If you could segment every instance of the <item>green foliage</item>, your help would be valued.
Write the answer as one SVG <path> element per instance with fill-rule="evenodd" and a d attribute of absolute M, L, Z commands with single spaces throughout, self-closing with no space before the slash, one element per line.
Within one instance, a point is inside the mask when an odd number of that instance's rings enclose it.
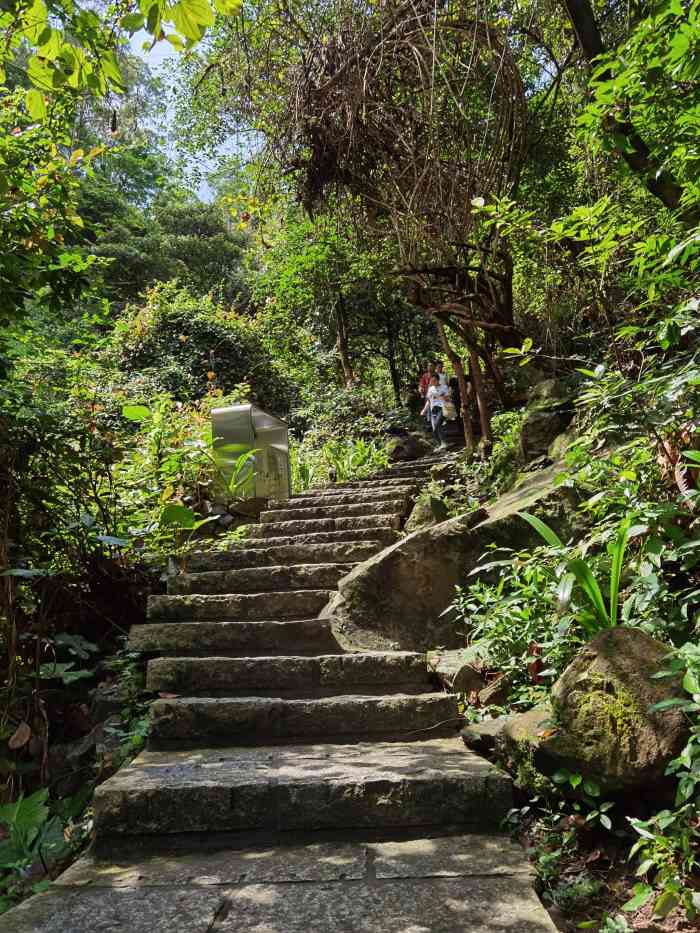
<path fill-rule="evenodd" d="M 608 543 L 607 549 L 611 559 L 608 589 L 610 606 L 606 606 L 600 587 L 588 563 L 580 558 L 570 559 L 566 565 L 566 574 L 562 577 L 560 585 L 561 592 L 568 594 L 571 590 L 572 576 L 586 596 L 597 618 L 597 623 L 593 623 L 584 617 L 581 621 L 588 637 L 592 637 L 602 628 L 611 627 L 617 625 L 620 581 L 623 569 L 624 555 L 632 528 L 631 518 L 626 518 L 620 525 L 613 540 Z M 520 516 L 528 522 L 541 536 L 549 546 L 563 550 L 564 545 L 557 535 L 543 522 L 535 516 L 521 511 Z M 646 530 L 646 526 L 641 526 L 638 530 Z"/>
<path fill-rule="evenodd" d="M 580 119 L 580 123 L 598 137 L 609 150 L 626 150 L 631 143 L 610 117 L 621 111 L 629 115 L 629 122 L 647 143 L 651 158 L 672 172 L 684 186 L 683 203 L 685 208 L 699 201 L 697 137 L 697 83 L 700 72 L 700 53 L 697 40 L 700 6 L 696 1 L 685 4 L 671 0 L 667 0 L 652 7 L 636 24 L 620 47 L 600 60 L 592 76 L 593 98 Z"/>
<path fill-rule="evenodd" d="M 381 442 L 367 441 L 361 437 L 356 439 L 336 440 L 329 440 L 319 448 L 303 443 L 291 446 L 292 488 L 294 492 L 300 492 L 315 486 L 330 482 L 345 482 L 363 479 L 387 468 L 389 464 L 386 448 Z"/>
<path fill-rule="evenodd" d="M 188 402 L 211 396 L 229 395 L 245 383 L 250 386 L 251 399 L 273 413 L 284 413 L 294 401 L 296 388 L 279 370 L 276 364 L 265 350 L 254 322 L 249 318 L 215 303 L 210 297 L 197 298 L 173 281 L 149 290 L 143 307 L 128 307 L 117 323 L 110 341 L 109 355 L 125 373 L 136 373 L 149 379 L 151 391 L 166 392 L 177 401 Z M 136 382 L 132 391 L 140 391 Z"/>

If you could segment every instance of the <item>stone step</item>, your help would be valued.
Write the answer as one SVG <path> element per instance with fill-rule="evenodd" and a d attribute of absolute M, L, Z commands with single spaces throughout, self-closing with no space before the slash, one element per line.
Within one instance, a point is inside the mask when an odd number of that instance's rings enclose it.
<path fill-rule="evenodd" d="M 337 652 L 341 650 L 332 633 L 330 620 L 307 619 L 286 621 L 202 622 L 152 623 L 131 626 L 128 644 L 131 650 L 175 656 L 217 656 L 240 657 L 263 656 L 312 655 Z"/>
<path fill-rule="evenodd" d="M 439 827 L 423 829 L 291 834 L 289 839 L 278 833 L 206 834 L 193 846 L 186 836 L 166 836 L 153 839 L 111 838 L 100 859 L 100 841 L 58 878 L 48 891 L 27 900 L 3 916 L 3 933 L 274 933 L 546 933 L 556 933 L 556 928 L 534 891 L 531 867 L 521 846 L 499 833 L 467 833 Z"/>
<path fill-rule="evenodd" d="M 267 510 L 260 513 L 260 522 L 264 523 L 311 520 L 316 519 L 339 518 L 389 514 L 400 514 L 405 512 L 408 504 L 406 498 L 393 498 L 391 499 L 377 500 L 367 503 L 344 504 L 297 508 Z"/>
<path fill-rule="evenodd" d="M 168 583 L 169 595 L 210 594 L 237 594 L 310 589 L 330 589 L 336 587 L 339 580 L 350 572 L 355 565 L 351 563 L 309 564 L 281 565 L 223 571 L 213 571 L 194 573 L 183 573 L 171 578 Z"/>
<path fill-rule="evenodd" d="M 381 541 L 384 547 L 394 542 L 400 537 L 399 530 L 388 523 L 369 529 L 350 529 L 275 536 L 267 536 L 259 538 L 250 537 L 245 540 L 246 548 L 265 548 L 275 546 L 295 545 L 304 546 L 308 544 L 375 541 Z"/>
<path fill-rule="evenodd" d="M 332 494 L 350 492 L 354 490 L 375 490 L 379 489 L 390 490 L 399 487 L 410 486 L 415 488 L 417 484 L 409 478 L 389 477 L 382 479 L 375 477 L 370 479 L 353 481 L 346 481 L 321 487 L 317 487 L 301 492 L 300 496 L 306 496 Z"/>
<path fill-rule="evenodd" d="M 318 615 L 333 594 L 331 589 L 305 589 L 280 592 L 259 592 L 251 594 L 226 594 L 210 595 L 195 594 L 176 596 L 149 596 L 147 616 L 150 622 L 190 622 L 226 620 L 247 621 L 270 619 L 307 619 Z"/>
<path fill-rule="evenodd" d="M 428 731 L 434 736 L 453 735 L 460 721 L 457 695 L 440 693 L 415 695 L 398 694 L 375 696 L 349 694 L 319 698 L 289 699 L 274 697 L 183 697 L 155 700 L 150 709 L 150 741 L 156 746 L 199 746 L 217 742 L 243 745 L 274 744 L 280 741 L 316 739 L 331 740 L 347 740 L 373 736 L 397 738 L 407 741 L 423 739 Z"/>
<path fill-rule="evenodd" d="M 308 830 L 459 825 L 462 830 L 497 830 L 512 805 L 511 780 L 487 761 L 466 750 L 459 737 L 410 742 L 377 742 L 346 745 L 323 744 L 199 749 L 192 751 L 147 751 L 96 788 L 94 802 L 98 836 L 257 830 Z"/>
<path fill-rule="evenodd" d="M 357 517 L 333 518 L 276 522 L 254 525 L 250 527 L 249 536 L 254 539 L 302 535 L 313 533 L 337 531 L 362 531 L 388 527 L 397 530 L 401 527 L 402 513 L 363 516 Z"/>
<path fill-rule="evenodd" d="M 292 544 L 262 546 L 275 539 L 262 539 L 256 542 L 259 546 L 252 548 L 237 548 L 224 551 L 197 552 L 191 555 L 184 561 L 184 572 L 200 573 L 204 572 L 236 570 L 280 565 L 301 562 L 306 564 L 343 563 L 349 567 L 359 562 L 366 560 L 385 547 L 387 542 L 371 538 L 370 540 L 346 541 L 332 541 L 328 543 Z"/>
<path fill-rule="evenodd" d="M 158 658 L 150 661 L 147 670 L 147 687 L 148 691 L 175 693 L 190 696 L 198 695 L 211 696 L 265 695 L 274 696 L 293 695 L 298 698 L 342 693 L 361 694 L 368 692 L 428 692 L 431 677 L 423 654 L 408 652 L 362 652 L 358 653 L 315 656 L 255 657 L 234 658 L 205 657 Z"/>
<path fill-rule="evenodd" d="M 415 492 L 415 484 L 391 485 L 387 487 L 362 489 L 343 491 L 328 491 L 334 487 L 328 487 L 321 490 L 316 494 L 305 494 L 282 500 L 270 500 L 268 505 L 270 509 L 293 509 L 320 506 L 328 506 L 346 504 L 370 503 L 380 500 L 403 497 L 409 499 Z"/>

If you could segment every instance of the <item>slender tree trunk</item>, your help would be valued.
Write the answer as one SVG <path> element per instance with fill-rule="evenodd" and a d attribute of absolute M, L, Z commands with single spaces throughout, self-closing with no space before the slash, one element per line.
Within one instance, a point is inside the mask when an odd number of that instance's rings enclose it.
<path fill-rule="evenodd" d="M 469 401 L 469 388 L 466 381 L 463 364 L 460 358 L 452 348 L 447 337 L 444 326 L 440 320 L 436 318 L 436 324 L 443 347 L 455 371 L 458 382 L 461 398 L 461 415 L 466 449 L 471 456 L 475 448 L 475 440 L 472 428 Z"/>
<path fill-rule="evenodd" d="M 350 358 L 348 342 L 347 321 L 343 297 L 339 294 L 335 307 L 336 327 L 336 347 L 340 361 L 346 386 L 349 387 L 354 383 L 354 374 Z"/>
<path fill-rule="evenodd" d="M 475 349 L 470 348 L 469 352 L 470 360 L 470 377 L 473 386 L 478 408 L 482 434 L 482 439 L 484 446 L 490 449 L 492 442 L 492 438 L 489 407 L 486 399 L 484 386 L 480 366 L 480 359 Z"/>
<path fill-rule="evenodd" d="M 401 406 L 401 381 L 396 358 L 396 336 L 390 316 L 387 316 L 386 324 L 387 338 L 387 358 L 397 407 Z"/>

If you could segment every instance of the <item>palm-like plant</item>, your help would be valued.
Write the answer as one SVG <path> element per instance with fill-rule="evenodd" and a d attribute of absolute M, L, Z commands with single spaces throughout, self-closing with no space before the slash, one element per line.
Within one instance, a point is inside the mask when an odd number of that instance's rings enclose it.
<path fill-rule="evenodd" d="M 568 599 L 575 583 L 579 585 L 586 596 L 594 612 L 594 620 L 582 620 L 582 626 L 589 637 L 593 637 L 600 629 L 616 626 L 619 618 L 619 592 L 624 560 L 632 523 L 631 518 L 627 517 L 620 524 L 613 540 L 608 543 L 607 550 L 611 560 L 609 583 L 609 598 L 607 606 L 601 588 L 589 564 L 581 558 L 573 558 L 566 563 L 566 572 L 560 581 L 559 594 L 562 601 Z M 554 531 L 536 516 L 526 512 L 519 512 L 520 516 L 534 528 L 549 546 L 564 549 L 565 545 Z"/>

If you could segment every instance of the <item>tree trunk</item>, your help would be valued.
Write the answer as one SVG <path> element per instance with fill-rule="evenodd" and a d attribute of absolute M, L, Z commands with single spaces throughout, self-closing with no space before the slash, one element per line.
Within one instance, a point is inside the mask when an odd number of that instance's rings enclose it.
<path fill-rule="evenodd" d="M 436 317 L 436 324 L 443 347 L 455 371 L 458 382 L 461 398 L 461 415 L 466 449 L 471 455 L 476 447 L 472 427 L 469 406 L 469 388 L 466 381 L 463 364 L 460 358 L 454 351 L 450 345 L 442 322 Z"/>
<path fill-rule="evenodd" d="M 335 305 L 336 329 L 336 347 L 341 365 L 346 387 L 352 386 L 355 379 L 349 353 L 347 326 L 347 321 L 343 299 L 342 295 L 338 295 L 337 301 Z"/>
<path fill-rule="evenodd" d="M 492 437 L 490 419 L 490 414 L 480 367 L 480 359 L 475 349 L 470 348 L 469 352 L 470 360 L 470 375 L 478 408 L 482 434 L 482 439 L 484 447 L 490 450 L 492 443 Z"/>

